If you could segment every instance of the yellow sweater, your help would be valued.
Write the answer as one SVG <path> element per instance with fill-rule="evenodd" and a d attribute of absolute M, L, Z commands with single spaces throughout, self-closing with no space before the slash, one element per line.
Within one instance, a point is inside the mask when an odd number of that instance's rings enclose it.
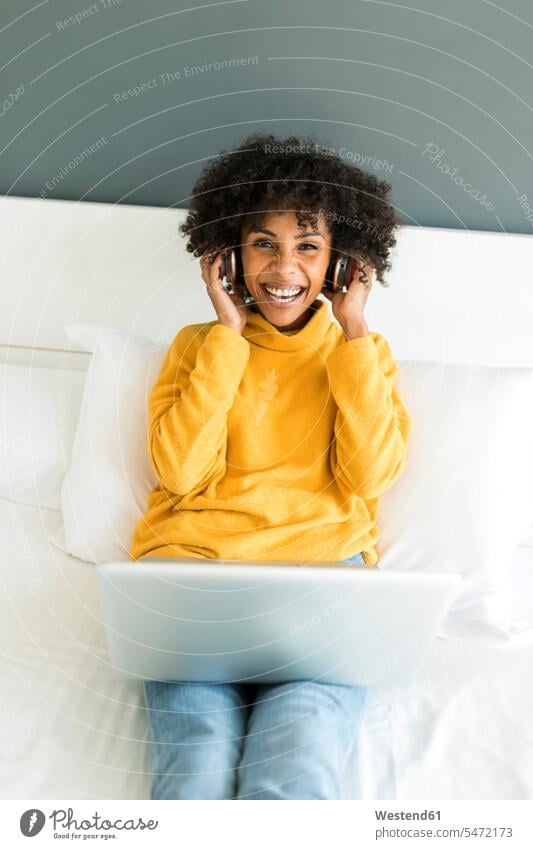
<path fill-rule="evenodd" d="M 259 313 L 251 312 L 242 336 L 216 321 L 182 327 L 170 345 L 149 398 L 147 453 L 160 484 L 149 494 L 147 510 L 135 526 L 129 552 L 133 561 L 145 556 L 321 562 L 344 560 L 362 551 L 366 564 L 375 565 L 379 557 L 374 546 L 380 535 L 376 520 L 378 497 L 389 488 L 404 470 L 411 420 L 393 385 L 398 369 L 386 340 L 376 332 L 348 341 L 323 300 L 315 300 L 313 316 L 299 332 L 284 335 Z"/>

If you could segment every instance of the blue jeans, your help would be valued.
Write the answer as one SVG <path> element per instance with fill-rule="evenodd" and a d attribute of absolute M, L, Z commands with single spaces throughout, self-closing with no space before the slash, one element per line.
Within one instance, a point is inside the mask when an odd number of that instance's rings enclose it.
<path fill-rule="evenodd" d="M 343 775 L 361 723 L 369 688 L 298 680 L 279 684 L 167 682 L 144 681 L 144 689 L 152 741 L 152 772 L 151 799 L 340 799 Z M 340 562 L 365 562 L 359 554 Z"/>

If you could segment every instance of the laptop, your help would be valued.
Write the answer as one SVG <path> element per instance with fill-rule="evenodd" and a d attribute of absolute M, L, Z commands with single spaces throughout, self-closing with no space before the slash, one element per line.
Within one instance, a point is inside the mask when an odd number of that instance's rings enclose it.
<path fill-rule="evenodd" d="M 136 561 L 111 562 L 96 566 L 109 656 L 117 675 L 158 681 L 272 683 L 300 680 L 363 686 L 395 686 L 414 677 L 428 655 L 435 633 L 463 582 L 457 573 L 388 572 L 355 563 L 310 563 L 149 557 Z"/>

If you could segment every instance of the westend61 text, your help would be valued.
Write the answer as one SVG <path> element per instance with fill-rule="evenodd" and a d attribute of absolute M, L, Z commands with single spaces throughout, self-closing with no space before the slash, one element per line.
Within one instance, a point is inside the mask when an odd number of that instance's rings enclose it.
<path fill-rule="evenodd" d="M 440 820 L 441 816 L 440 810 L 435 811 L 431 810 L 425 810 L 421 812 L 397 811 L 391 811 L 375 810 L 376 819 L 381 820 Z"/>

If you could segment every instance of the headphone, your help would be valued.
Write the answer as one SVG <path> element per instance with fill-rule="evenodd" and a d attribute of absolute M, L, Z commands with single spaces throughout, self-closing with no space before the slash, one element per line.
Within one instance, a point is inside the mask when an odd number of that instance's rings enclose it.
<path fill-rule="evenodd" d="M 345 254 L 339 254 L 331 259 L 326 272 L 323 288 L 333 293 L 340 292 L 346 293 L 354 274 L 359 268 L 359 264 L 356 259 Z M 223 254 L 220 271 L 220 277 L 223 281 L 223 287 L 228 294 L 235 294 L 235 289 L 240 282 L 243 290 L 243 298 L 247 306 L 256 302 L 245 286 L 240 249 L 230 249 Z M 367 282 L 366 272 L 364 272 L 363 282 Z"/>

